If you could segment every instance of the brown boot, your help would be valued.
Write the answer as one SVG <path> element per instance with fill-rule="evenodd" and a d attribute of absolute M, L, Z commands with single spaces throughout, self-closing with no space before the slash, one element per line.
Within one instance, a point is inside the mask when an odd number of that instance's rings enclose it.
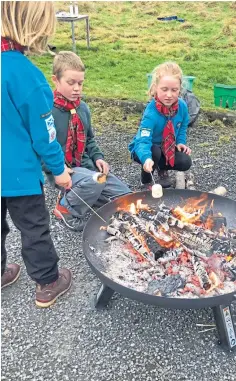
<path fill-rule="evenodd" d="M 56 300 L 59 296 L 63 295 L 66 291 L 68 291 L 71 285 L 72 279 L 72 275 L 70 270 L 63 268 L 59 270 L 59 275 L 58 280 L 54 282 L 49 284 L 43 285 L 36 284 L 36 305 L 40 307 L 48 307 L 52 305 Z"/>
<path fill-rule="evenodd" d="M 8 264 L 1 278 L 1 288 L 3 288 L 14 283 L 19 277 L 20 273 L 20 267 L 18 264 L 12 263 L 14 264 Z"/>

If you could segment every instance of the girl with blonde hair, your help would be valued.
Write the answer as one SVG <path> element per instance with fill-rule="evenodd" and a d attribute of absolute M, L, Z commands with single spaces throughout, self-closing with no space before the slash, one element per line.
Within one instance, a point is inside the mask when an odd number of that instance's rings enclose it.
<path fill-rule="evenodd" d="M 171 186 L 171 182 L 167 170 L 187 171 L 192 164 L 190 156 L 191 150 L 186 144 L 189 119 L 188 111 L 186 103 L 179 97 L 182 83 L 182 71 L 176 63 L 172 62 L 165 62 L 154 69 L 152 75 L 152 80 L 149 92 L 150 101 L 145 110 L 137 133 L 129 146 L 132 158 L 137 162 L 142 165 L 141 178 L 141 183 L 145 188 L 149 189 L 152 181 L 151 171 L 153 174 L 156 168 L 159 176 L 159 183 L 166 188 Z"/>
<path fill-rule="evenodd" d="M 24 1 L 1 1 L 1 22 L 2 101 L 2 152 L 1 211 L 1 257 L 2 273 L 1 284 L 2 288 L 14 283 L 18 279 L 20 272 L 20 266 L 14 263 L 6 265 L 7 254 L 5 247 L 5 242 L 9 229 L 6 217 L 8 211 L 14 224 L 21 231 L 22 254 L 28 274 L 36 283 L 36 304 L 41 307 L 48 307 L 61 295 L 69 289 L 71 284 L 71 272 L 67 269 L 57 269 L 58 257 L 51 238 L 49 228 L 49 214 L 45 204 L 45 199 L 43 189 L 44 180 L 41 168 L 41 160 L 50 168 L 57 184 L 63 187 L 71 187 L 72 181 L 64 163 L 64 155 L 60 146 L 56 139 L 56 132 L 51 112 L 53 105 L 53 94 L 43 74 L 29 60 L 24 54 L 41 53 L 46 50 L 48 38 L 53 34 L 55 26 L 55 16 L 53 3 L 45 1 L 32 2 Z"/>

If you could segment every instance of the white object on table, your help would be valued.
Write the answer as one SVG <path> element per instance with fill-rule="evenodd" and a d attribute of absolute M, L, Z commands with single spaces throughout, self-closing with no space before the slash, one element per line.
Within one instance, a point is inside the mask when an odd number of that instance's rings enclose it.
<path fill-rule="evenodd" d="M 75 5 L 74 7 L 74 11 L 76 18 L 79 14 L 78 9 L 78 5 Z"/>
<path fill-rule="evenodd" d="M 87 47 L 89 50 L 90 44 L 90 39 L 89 20 L 89 16 L 87 15 L 73 15 L 72 17 L 70 13 L 62 12 L 60 12 L 56 14 L 57 20 L 60 22 L 69 22 L 71 23 L 72 35 L 72 48 L 75 53 L 76 51 L 76 46 L 75 37 L 74 24 L 76 21 L 80 21 L 85 20 L 86 24 L 86 35 Z"/>
<path fill-rule="evenodd" d="M 70 8 L 70 16 L 74 16 L 74 7 L 71 1 L 70 5 L 69 10 Z"/>

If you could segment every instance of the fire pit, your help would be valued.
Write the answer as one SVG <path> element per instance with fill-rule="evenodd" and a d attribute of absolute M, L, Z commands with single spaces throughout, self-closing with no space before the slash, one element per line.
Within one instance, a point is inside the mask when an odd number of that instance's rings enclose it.
<path fill-rule="evenodd" d="M 167 308 L 184 309 L 212 307 L 217 325 L 220 341 L 232 350 L 236 348 L 236 338 L 231 313 L 231 304 L 236 298 L 236 275 L 233 262 L 236 256 L 235 228 L 236 224 L 236 202 L 216 195 L 187 190 L 165 190 L 163 197 L 159 200 L 153 199 L 150 192 L 139 192 L 124 196 L 100 208 L 98 212 L 101 217 L 106 220 L 106 224 L 94 214 L 86 225 L 83 235 L 83 249 L 87 260 L 92 269 L 102 281 L 102 286 L 98 293 L 95 303 L 97 308 L 106 306 L 115 291 L 129 298 Z M 188 198 L 193 199 L 190 205 Z M 112 243 L 113 238 L 119 238 Z M 221 272 L 217 270 L 220 264 Z M 180 206 L 185 204 L 184 209 Z"/>

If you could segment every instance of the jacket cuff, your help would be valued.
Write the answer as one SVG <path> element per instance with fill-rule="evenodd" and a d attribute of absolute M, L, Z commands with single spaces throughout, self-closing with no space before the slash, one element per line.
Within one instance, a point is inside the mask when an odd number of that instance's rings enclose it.
<path fill-rule="evenodd" d="M 103 160 L 104 158 L 104 154 L 103 156 L 100 152 L 99 154 L 95 154 L 92 158 L 93 162 L 96 163 L 96 160 L 101 159 Z"/>
<path fill-rule="evenodd" d="M 182 139 L 180 139 L 176 141 L 176 145 L 181 144 L 187 145 L 186 144 L 186 140 Z"/>
<path fill-rule="evenodd" d="M 147 155 L 143 155 L 141 156 L 143 157 L 139 158 L 142 164 L 143 166 L 144 164 L 147 159 L 151 159 L 152 161 L 152 156 L 149 155 L 151 154 L 145 154 Z"/>
<path fill-rule="evenodd" d="M 64 167 L 64 163 L 63 166 L 61 166 L 57 168 L 52 171 L 53 176 L 58 176 L 62 174 L 63 174 L 65 168 Z"/>

